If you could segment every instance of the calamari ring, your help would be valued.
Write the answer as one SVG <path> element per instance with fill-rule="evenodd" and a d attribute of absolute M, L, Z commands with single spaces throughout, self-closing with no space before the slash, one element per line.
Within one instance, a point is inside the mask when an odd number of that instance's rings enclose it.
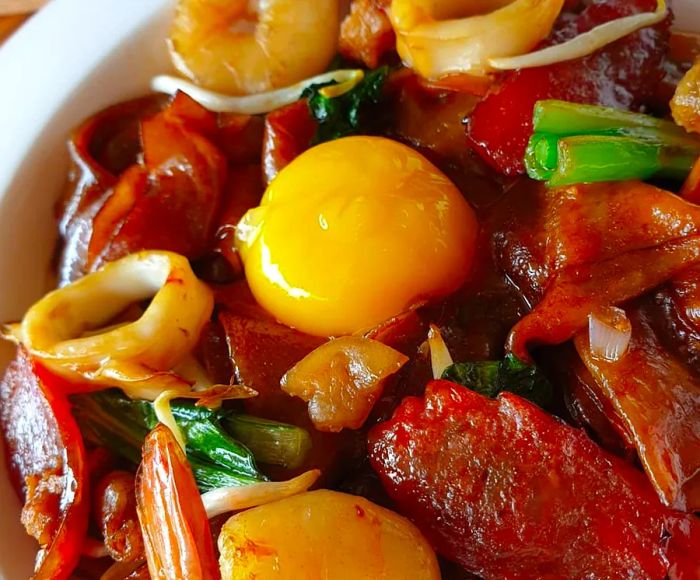
<path fill-rule="evenodd" d="M 159 251 L 143 251 L 107 264 L 100 270 L 48 294 L 31 307 L 20 324 L 10 328 L 8 334 L 26 347 L 30 354 L 59 374 L 70 376 L 78 374 L 89 381 L 102 382 L 100 378 L 107 369 L 126 371 L 125 382 L 134 374 L 127 369 L 157 373 L 171 370 L 195 345 L 203 327 L 210 318 L 213 308 L 212 291 L 194 275 L 186 258 L 175 253 Z M 153 297 L 139 320 L 97 332 L 130 305 Z M 140 382 L 148 377 L 134 377 L 133 381 Z"/>
<path fill-rule="evenodd" d="M 411 67 L 425 78 L 434 79 L 452 73 L 467 73 L 475 75 L 486 75 L 491 69 L 489 59 L 525 54 L 548 36 L 563 6 L 563 0 L 473 0 L 469 2 L 413 0 L 393 0 L 391 7 L 391 21 L 397 35 L 397 51 L 406 65 Z"/>

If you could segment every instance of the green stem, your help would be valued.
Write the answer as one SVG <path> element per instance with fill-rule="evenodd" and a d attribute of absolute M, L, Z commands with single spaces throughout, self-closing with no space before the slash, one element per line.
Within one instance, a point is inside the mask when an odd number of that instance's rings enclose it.
<path fill-rule="evenodd" d="M 184 433 L 187 441 L 187 455 L 200 488 L 206 490 L 214 487 L 240 485 L 267 479 L 258 471 L 253 454 L 246 446 L 231 438 L 221 425 L 219 419 L 225 416 L 225 411 L 214 411 L 196 406 L 189 402 L 173 401 L 171 406 L 175 420 Z M 141 459 L 141 447 L 146 435 L 158 422 L 150 402 L 130 400 L 117 389 L 72 397 L 74 414 L 86 439 L 96 445 L 102 446 L 137 465 Z"/>
<path fill-rule="evenodd" d="M 188 454 L 188 459 L 199 488 L 203 492 L 224 487 L 237 487 L 260 482 L 261 478 L 250 477 L 240 474 L 234 474 L 218 466 Z"/>
<path fill-rule="evenodd" d="M 669 146 L 674 145 L 681 147 L 700 148 L 700 141 L 672 122 L 656 118 L 648 115 L 599 106 L 578 104 L 555 100 L 544 100 L 536 103 L 533 112 L 533 126 L 535 132 L 559 136 L 567 136 L 593 134 L 603 134 L 634 137 L 638 139 L 661 142 Z"/>
<path fill-rule="evenodd" d="M 210 419 L 181 424 L 187 441 L 187 446 L 191 453 L 211 461 L 225 468 L 232 469 L 238 474 L 261 478 L 252 452 L 240 443 L 234 440 L 224 432 L 220 425 L 214 420 Z"/>
<path fill-rule="evenodd" d="M 548 181 L 553 175 L 557 168 L 558 160 L 558 137 L 547 134 L 533 134 L 530 139 L 526 150 L 525 163 L 528 175 L 533 179 L 540 181 Z"/>
<path fill-rule="evenodd" d="M 201 458 L 208 460 L 228 469 L 234 469 L 236 473 L 253 477 L 260 475 L 252 452 L 243 444 L 231 438 L 221 425 L 218 417 L 219 413 L 203 407 L 198 407 L 188 402 L 172 401 L 171 408 L 175 420 L 182 430 L 186 438 L 188 452 Z M 154 416 L 150 426 L 154 427 L 157 421 Z"/>
<path fill-rule="evenodd" d="M 250 416 L 234 414 L 229 414 L 222 422 L 228 431 L 251 450 L 258 461 L 265 464 L 274 465 L 292 469 L 299 467 L 303 462 L 311 447 L 311 439 L 309 433 L 305 430 L 295 426 Z"/>
<path fill-rule="evenodd" d="M 629 137 L 619 137 L 593 135 L 560 138 L 557 144 L 557 167 L 547 182 L 547 186 L 554 187 L 573 184 L 606 181 L 618 181 L 634 179 L 648 179 L 655 176 L 683 179 L 687 175 L 700 152 L 683 148 L 670 147 L 663 144 L 637 140 Z M 535 154 L 541 164 L 548 163 L 549 159 L 541 159 Z"/>

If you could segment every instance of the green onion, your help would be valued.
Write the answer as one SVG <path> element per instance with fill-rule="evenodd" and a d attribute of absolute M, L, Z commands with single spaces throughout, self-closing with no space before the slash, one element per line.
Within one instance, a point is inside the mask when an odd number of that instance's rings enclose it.
<path fill-rule="evenodd" d="M 252 451 L 257 460 L 262 463 L 293 469 L 301 465 L 311 447 L 311 438 L 307 431 L 298 427 L 250 416 L 234 414 L 229 414 L 223 420 L 223 424 L 230 433 Z"/>
<path fill-rule="evenodd" d="M 648 179 L 652 177 L 666 177 L 681 180 L 685 177 L 700 154 L 700 149 L 694 151 L 627 137 L 618 137 L 599 135 L 565 137 L 558 140 L 538 135 L 532 138 L 525 161 L 529 177 L 546 182 L 548 186 L 554 187 L 586 182 L 615 181 L 634 179 Z M 557 163 L 552 163 L 553 156 Z"/>
<path fill-rule="evenodd" d="M 245 445 L 231 438 L 222 427 L 219 421 L 219 413 L 203 407 L 198 407 L 189 402 L 172 401 L 171 406 L 173 416 L 185 435 L 188 450 L 195 455 L 226 468 L 234 467 L 238 474 L 254 477 L 259 475 L 253 454 Z M 148 424 L 151 428 L 155 426 L 156 420 Z"/>
<path fill-rule="evenodd" d="M 686 177 L 700 153 L 700 141 L 673 123 L 646 115 L 590 105 L 581 105 L 560 101 L 551 100 L 537 102 L 533 115 L 534 132 L 526 149 L 525 162 L 528 174 L 533 179 L 544 181 L 551 187 L 578 183 L 664 177 L 681 180 Z"/>
<path fill-rule="evenodd" d="M 526 152 L 525 163 L 527 170 L 529 176 L 533 179 L 541 181 L 547 181 L 552 177 L 557 168 L 558 162 L 558 137 L 544 134 L 534 134 L 530 139 Z"/>
<path fill-rule="evenodd" d="M 265 481 L 265 479 L 258 477 L 251 477 L 229 471 L 219 466 L 193 456 L 188 453 L 188 460 L 200 490 L 203 493 L 212 490 L 227 487 L 239 487 L 250 484 Z"/>
<path fill-rule="evenodd" d="M 578 104 L 556 100 L 537 101 L 533 111 L 533 124 L 534 132 L 562 136 L 590 134 L 608 134 L 638 136 L 646 136 L 657 139 L 661 138 L 674 139 L 691 146 L 697 146 L 699 142 L 675 123 L 653 117 L 648 115 L 593 105 Z"/>
<path fill-rule="evenodd" d="M 257 468 L 254 455 L 247 447 L 230 437 L 219 422 L 223 412 L 197 407 L 190 402 L 173 401 L 171 406 L 174 418 L 187 439 L 186 452 L 199 486 L 204 491 L 215 487 L 243 485 L 258 481 L 266 481 L 265 477 Z M 107 448 L 117 455 L 135 464 L 141 461 L 141 446 L 146 435 L 158 422 L 150 402 L 131 400 L 116 389 L 72 397 L 74 415 L 87 441 Z"/>

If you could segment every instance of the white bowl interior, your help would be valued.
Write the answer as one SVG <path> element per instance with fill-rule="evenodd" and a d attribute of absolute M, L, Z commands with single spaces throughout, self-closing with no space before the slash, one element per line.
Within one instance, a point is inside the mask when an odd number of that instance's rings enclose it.
<path fill-rule="evenodd" d="M 170 69 L 165 40 L 170 14 L 170 1 L 162 0 L 55 0 L 0 50 L 0 73 L 4 90 L 0 92 L 0 193 L 0 247 L 5 248 L 0 254 L 0 280 L 4 281 L 0 298 L 0 321 L 19 319 L 26 308 L 46 290 L 50 262 L 56 239 L 54 205 L 61 195 L 67 172 L 66 137 L 73 128 L 88 116 L 111 104 L 148 93 L 151 76 Z M 6 475 L 4 456 L 0 458 L 0 537 L 4 541 L 0 556 L 0 579 L 30 578 L 37 545 L 24 531 L 19 519 L 20 505 Z M 0 368 L 4 365 L 11 351 L 4 343 L 0 349 Z"/>
<path fill-rule="evenodd" d="M 111 104 L 147 93 L 150 77 L 171 69 L 164 41 L 171 10 L 170 0 L 54 0 L 0 50 L 0 74 L 4 87 L 0 94 L 0 193 L 0 242 L 0 279 L 3 283 L 0 298 L 0 321 L 19 319 L 27 307 L 46 290 L 48 269 L 55 242 L 54 204 L 61 194 L 67 168 L 65 141 L 70 130 L 91 114 Z M 37 546 L 25 533 L 19 521 L 19 504 L 5 474 L 4 458 L 0 457 L 0 537 L 4 541 L 0 559 L 0 578 L 29 578 Z M 674 0 L 678 29 L 700 31 L 700 2 L 696 0 Z M 10 354 L 3 344 L 0 348 L 0 368 Z"/>

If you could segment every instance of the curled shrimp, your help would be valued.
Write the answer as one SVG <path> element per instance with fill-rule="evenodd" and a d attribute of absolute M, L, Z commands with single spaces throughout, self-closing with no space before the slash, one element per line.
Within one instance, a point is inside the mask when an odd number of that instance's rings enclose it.
<path fill-rule="evenodd" d="M 170 35 L 171 52 L 175 66 L 183 74 L 206 88 L 233 95 L 258 93 L 287 86 L 324 71 L 336 53 L 339 27 L 339 11 L 338 0 L 178 0 L 176 15 Z"/>
<path fill-rule="evenodd" d="M 146 557 L 151 577 L 172 580 L 184 579 L 193 580 L 218 580 L 220 576 L 212 535 L 207 516 L 193 475 L 184 453 L 168 428 L 162 424 L 155 427 L 146 438 L 143 448 L 143 457 L 136 479 L 136 496 L 137 512 L 143 535 Z"/>

